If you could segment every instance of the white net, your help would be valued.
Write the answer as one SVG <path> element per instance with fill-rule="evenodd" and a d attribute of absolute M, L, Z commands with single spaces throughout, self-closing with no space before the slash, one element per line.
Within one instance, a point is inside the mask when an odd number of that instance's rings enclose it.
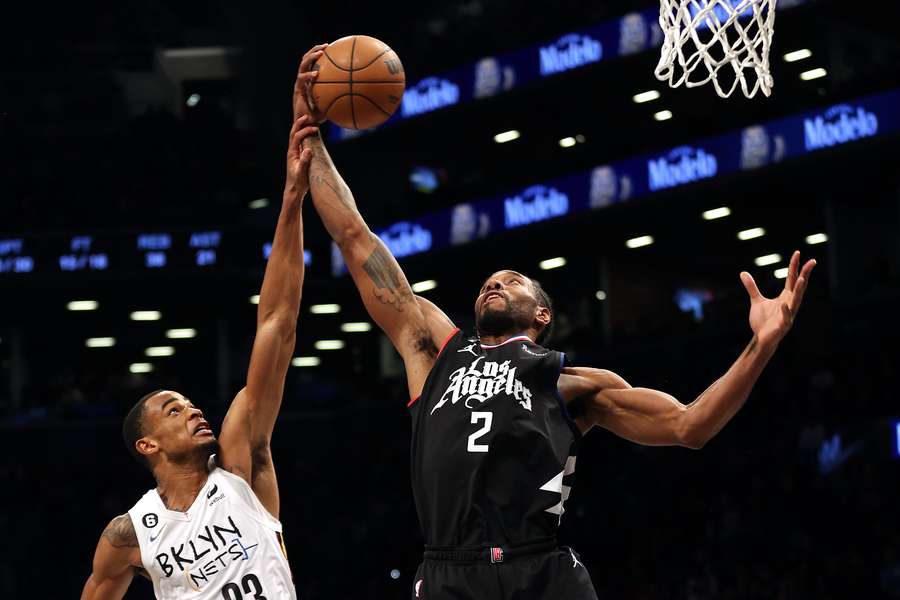
<path fill-rule="evenodd" d="M 661 0 L 659 23 L 665 36 L 661 56 L 655 75 L 660 80 L 669 82 L 670 86 L 698 87 L 711 81 L 720 97 L 729 97 L 739 85 L 746 97 L 753 98 L 760 89 L 766 96 L 770 95 L 773 83 L 769 68 L 769 56 L 774 30 L 776 0 Z"/>

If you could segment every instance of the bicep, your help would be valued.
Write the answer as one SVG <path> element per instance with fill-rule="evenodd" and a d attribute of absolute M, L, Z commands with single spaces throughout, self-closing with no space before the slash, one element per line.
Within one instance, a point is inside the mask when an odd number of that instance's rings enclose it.
<path fill-rule="evenodd" d="M 249 483 L 251 482 L 252 468 L 252 433 L 250 400 L 247 388 L 243 388 L 236 396 L 227 411 L 219 436 L 219 454 L 217 458 L 219 466 L 241 477 Z"/>
<path fill-rule="evenodd" d="M 128 588 L 135 572 L 134 563 L 140 561 L 135 555 L 140 553 L 139 546 L 129 515 L 125 514 L 113 519 L 104 531 L 96 547 L 92 565 L 92 572 L 85 585 L 81 596 L 81 600 L 121 600 Z"/>
<path fill-rule="evenodd" d="M 644 445 L 682 445 L 684 421 L 686 406 L 670 395 L 660 391 L 646 388 L 636 388 L 616 389 L 608 388 L 597 393 L 590 404 L 591 421 L 625 439 Z"/>

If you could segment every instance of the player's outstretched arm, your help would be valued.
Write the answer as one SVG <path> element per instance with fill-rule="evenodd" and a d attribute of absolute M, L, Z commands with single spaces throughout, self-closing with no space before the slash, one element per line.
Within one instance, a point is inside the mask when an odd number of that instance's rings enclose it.
<path fill-rule="evenodd" d="M 303 139 L 315 133 L 317 128 L 308 126 L 309 117 L 303 116 L 295 120 L 290 133 L 287 157 L 287 175 L 282 205 L 260 294 L 257 317 L 257 328 L 249 365 L 246 386 L 236 396 L 225 417 L 219 441 L 221 449 L 220 460 L 222 467 L 248 480 L 266 510 L 278 517 L 279 497 L 269 446 L 276 418 L 281 404 L 285 380 L 295 346 L 297 321 L 304 273 L 302 211 L 303 199 L 308 189 L 308 170 L 313 151 L 302 148 Z"/>
<path fill-rule="evenodd" d="M 136 570 L 136 565 L 140 565 L 140 553 L 138 541 L 129 514 L 124 514 L 112 520 L 104 531 L 97 546 L 93 561 L 92 573 L 85 584 L 81 596 L 81 600 L 120 600 L 124 597 Z"/>
<path fill-rule="evenodd" d="M 568 400 L 587 395 L 586 412 L 579 425 L 584 431 L 595 424 L 608 429 L 622 437 L 645 445 L 679 445 L 692 448 L 700 448 L 720 431 L 745 403 L 754 385 L 782 339 L 790 329 L 802 302 L 810 274 L 816 263 L 811 259 L 799 270 L 800 254 L 796 251 L 792 257 L 784 289 L 777 298 L 769 299 L 762 296 L 749 273 L 741 272 L 741 279 L 751 299 L 750 322 L 753 337 L 744 351 L 727 372 L 690 404 L 685 405 L 666 393 L 646 388 L 633 388 L 620 377 L 607 371 L 580 368 L 566 369 L 560 379 L 560 393 Z"/>
<path fill-rule="evenodd" d="M 411 398 L 419 395 L 436 356 L 439 346 L 454 329 L 453 323 L 433 304 L 415 296 L 406 277 L 397 262 L 383 242 L 371 231 L 361 215 L 349 188 L 335 167 L 320 136 L 310 136 L 303 144 L 314 151 L 310 170 L 310 184 L 313 203 L 326 228 L 340 250 L 369 314 L 392 341 L 405 362 Z M 299 78 L 294 94 L 294 114 L 312 114 L 313 120 L 319 122 L 323 117 L 309 104 L 306 83 Z M 316 46 L 305 55 L 300 66 L 301 76 L 312 72 L 313 64 L 321 55 L 323 46 Z"/>

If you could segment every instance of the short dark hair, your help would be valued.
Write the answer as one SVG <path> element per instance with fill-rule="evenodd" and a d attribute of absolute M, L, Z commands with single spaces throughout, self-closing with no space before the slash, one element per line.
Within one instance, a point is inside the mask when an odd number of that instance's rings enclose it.
<path fill-rule="evenodd" d="M 137 451 L 135 444 L 137 440 L 144 436 L 144 410 L 146 402 L 152 397 L 164 391 L 160 389 L 147 394 L 137 401 L 127 414 L 124 420 L 122 430 L 123 439 L 127 449 L 138 462 L 143 465 L 149 467 L 149 463 L 144 455 Z"/>
<path fill-rule="evenodd" d="M 553 305 L 552 299 L 537 280 L 530 278 L 537 301 L 539 306 L 547 307 L 550 312 L 550 320 L 546 326 L 539 333 L 535 341 L 538 345 L 543 345 L 551 336 L 554 328 Z"/>

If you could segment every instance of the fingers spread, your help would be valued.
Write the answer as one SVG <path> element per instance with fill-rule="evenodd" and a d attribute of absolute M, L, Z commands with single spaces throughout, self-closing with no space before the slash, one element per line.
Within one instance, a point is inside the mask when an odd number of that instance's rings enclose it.
<path fill-rule="evenodd" d="M 790 306 L 791 311 L 795 314 L 801 305 L 808 281 L 805 277 L 801 276 L 798 280 Z"/>
<path fill-rule="evenodd" d="M 788 269 L 788 272 L 785 284 L 785 289 L 790 291 L 794 290 L 796 282 L 798 276 L 800 255 L 799 251 L 794 251 L 791 257 Z"/>
<path fill-rule="evenodd" d="M 752 301 L 759 299 L 761 295 L 753 278 L 747 271 L 740 273 L 740 278 Z"/>
<path fill-rule="evenodd" d="M 317 50 L 313 49 L 305 55 L 301 61 L 299 72 L 302 74 L 311 70 L 313 64 L 318 61 L 319 57 L 320 59 L 324 53 L 324 49 Z"/>

